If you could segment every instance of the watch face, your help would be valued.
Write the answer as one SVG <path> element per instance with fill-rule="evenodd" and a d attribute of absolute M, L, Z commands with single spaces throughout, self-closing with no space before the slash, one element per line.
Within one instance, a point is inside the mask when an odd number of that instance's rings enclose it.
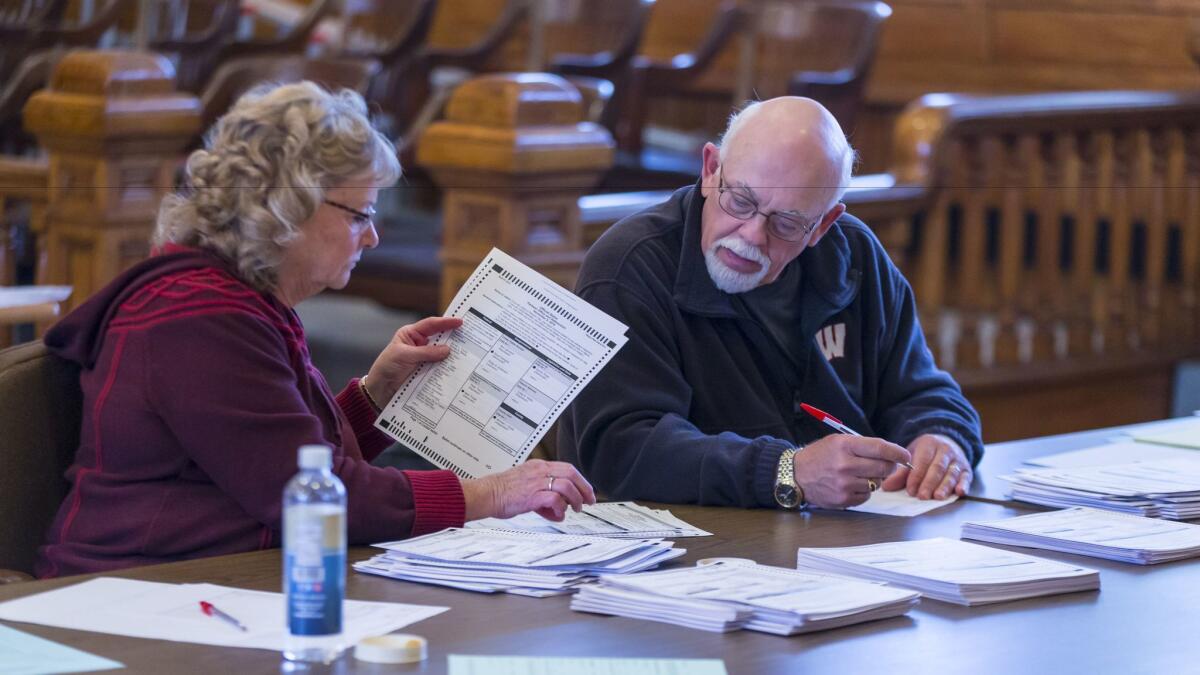
<path fill-rule="evenodd" d="M 780 484 L 775 486 L 774 494 L 775 498 L 780 505 L 786 508 L 793 508 L 797 506 L 799 502 L 799 496 L 795 487 L 788 485 Z"/>

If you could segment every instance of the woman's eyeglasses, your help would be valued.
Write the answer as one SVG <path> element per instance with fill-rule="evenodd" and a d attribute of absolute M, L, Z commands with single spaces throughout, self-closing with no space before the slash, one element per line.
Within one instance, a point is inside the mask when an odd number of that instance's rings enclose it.
<path fill-rule="evenodd" d="M 327 204 L 352 215 L 352 224 L 356 227 L 361 229 L 365 228 L 372 223 L 377 211 L 372 207 L 368 207 L 368 211 L 361 211 L 341 203 L 324 198 L 323 202 Z"/>

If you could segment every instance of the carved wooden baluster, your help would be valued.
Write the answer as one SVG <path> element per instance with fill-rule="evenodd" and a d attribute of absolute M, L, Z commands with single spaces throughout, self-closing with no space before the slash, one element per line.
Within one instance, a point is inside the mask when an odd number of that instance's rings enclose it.
<path fill-rule="evenodd" d="M 1183 179 L 1184 191 L 1182 200 L 1181 235 L 1182 252 L 1181 257 L 1181 281 L 1184 287 L 1183 303 L 1188 312 L 1188 336 L 1200 336 L 1200 128 L 1193 128 L 1183 133 L 1186 148 L 1184 162 L 1185 175 Z"/>
<path fill-rule="evenodd" d="M 1130 257 L 1133 247 L 1133 227 L 1131 205 L 1134 151 L 1133 134 L 1122 132 L 1114 136 L 1114 181 L 1112 189 L 1111 217 L 1109 230 L 1108 263 L 1109 294 L 1105 344 L 1107 353 L 1128 353 L 1135 345 L 1136 310 L 1134 303 Z"/>
<path fill-rule="evenodd" d="M 1160 144 L 1148 129 L 1139 129 L 1134 136 L 1134 150 L 1135 154 L 1133 192 L 1135 207 L 1134 213 L 1144 214 L 1145 239 L 1141 286 L 1141 303 L 1134 298 L 1138 313 L 1137 328 L 1139 338 L 1139 349 L 1155 348 L 1170 340 L 1164 333 L 1162 306 L 1167 264 L 1167 244 L 1168 230 L 1165 212 L 1164 194 L 1165 150 Z"/>
<path fill-rule="evenodd" d="M 1184 348 L 1192 343 L 1192 319 L 1195 303 L 1188 278 L 1182 273 L 1186 266 L 1189 229 L 1185 209 L 1187 160 L 1186 137 L 1179 127 L 1173 126 L 1163 131 L 1163 144 L 1165 152 L 1164 203 L 1164 220 L 1169 229 L 1178 233 L 1175 242 L 1177 249 L 1167 255 L 1173 255 L 1177 262 L 1176 276 L 1169 279 L 1163 301 L 1164 329 L 1167 341 Z"/>
<path fill-rule="evenodd" d="M 1058 290 L 1063 300 L 1060 338 L 1055 347 L 1055 353 L 1060 359 L 1090 353 L 1090 332 L 1085 312 L 1080 311 L 1078 288 L 1091 279 L 1085 271 L 1092 263 L 1092 258 L 1083 258 L 1081 229 L 1085 214 L 1083 205 L 1090 204 L 1090 196 L 1082 189 L 1084 168 L 1078 138 L 1074 132 L 1063 132 L 1056 137 L 1054 153 L 1055 163 L 1058 168 L 1058 181 L 1055 191 L 1059 206 L 1052 223 L 1054 230 L 1062 232 L 1061 246 L 1067 246 L 1071 252 L 1067 269 L 1062 271 L 1061 286 Z M 1054 263 L 1057 267 L 1060 248 L 1056 250 Z"/>
<path fill-rule="evenodd" d="M 1007 138 L 998 138 L 994 157 L 989 155 L 989 163 L 994 160 L 998 175 L 996 188 L 999 192 L 997 205 L 1000 210 L 997 259 L 997 283 L 995 312 L 998 322 L 996 340 L 996 364 L 1011 364 L 1021 361 L 1021 342 L 1019 324 L 1028 315 L 1020 303 L 1020 292 L 1023 280 L 1023 255 L 1025 238 L 1023 188 L 1025 163 L 1020 153 L 1020 146 L 1024 141 L 1024 137 L 1011 144 Z"/>
<path fill-rule="evenodd" d="M 1113 236 L 1111 224 L 1112 220 L 1115 161 L 1115 139 L 1110 131 L 1096 133 L 1092 137 L 1092 188 L 1090 198 L 1085 199 L 1085 205 L 1090 207 L 1089 219 L 1083 218 L 1085 209 L 1081 209 L 1081 228 L 1080 251 L 1090 254 L 1081 260 L 1089 275 L 1085 286 L 1090 314 L 1092 351 L 1098 353 L 1111 349 L 1111 340 L 1108 335 L 1111 285 L 1109 276 L 1097 270 L 1097 249 L 1100 230 L 1099 223 L 1102 219 L 1110 224 L 1107 234 L 1109 245 L 1105 267 L 1111 271 L 1111 256 Z"/>
<path fill-rule="evenodd" d="M 948 308 L 954 308 L 953 299 L 947 297 L 947 283 L 950 279 L 954 262 L 950 259 L 949 242 L 950 214 L 962 194 L 962 187 L 967 185 L 966 154 L 963 142 L 956 139 L 948 141 L 945 153 L 946 161 L 936 170 L 945 174 L 946 189 L 936 190 L 936 196 L 924 220 L 920 249 L 912 266 L 914 271 L 913 286 L 923 324 L 938 363 L 942 368 L 953 369 L 958 365 L 957 353 L 962 317 Z"/>
<path fill-rule="evenodd" d="M 1055 143 L 1054 137 L 1046 138 L 1039 134 L 1028 134 L 1019 139 L 1018 150 L 1025 177 L 1023 216 L 1030 213 L 1036 220 L 1034 239 L 1036 256 L 1031 269 L 1025 270 L 1022 275 L 1021 309 L 1032 323 L 1033 333 L 1026 358 L 1042 362 L 1054 360 L 1054 338 L 1063 306 L 1062 287 L 1059 265 L 1059 252 L 1061 245 L 1061 232 L 1059 216 L 1060 195 L 1052 183 L 1059 178 L 1050 153 Z"/>
<path fill-rule="evenodd" d="M 1003 196 L 1002 183 L 1005 171 L 1005 150 L 1002 139 L 995 136 L 984 136 L 979 140 L 976 152 L 972 153 L 972 175 L 977 178 L 968 184 L 964 211 L 962 245 L 958 275 L 963 304 L 970 319 L 964 327 L 965 343 L 974 342 L 974 361 L 964 361 L 964 365 L 990 367 L 996 363 L 996 340 L 998 329 L 998 300 L 997 267 L 989 257 L 989 217 L 1001 208 Z"/>

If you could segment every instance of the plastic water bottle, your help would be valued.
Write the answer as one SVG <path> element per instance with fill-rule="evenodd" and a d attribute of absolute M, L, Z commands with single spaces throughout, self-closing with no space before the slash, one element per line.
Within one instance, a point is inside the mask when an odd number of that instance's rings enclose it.
<path fill-rule="evenodd" d="M 346 491 L 340 479 L 332 473 L 332 450 L 324 445 L 305 445 L 298 450 L 299 472 L 287 484 L 283 497 L 283 588 L 286 599 L 287 631 L 283 655 L 287 660 L 329 663 L 338 657 L 343 648 L 343 610 L 346 570 Z"/>

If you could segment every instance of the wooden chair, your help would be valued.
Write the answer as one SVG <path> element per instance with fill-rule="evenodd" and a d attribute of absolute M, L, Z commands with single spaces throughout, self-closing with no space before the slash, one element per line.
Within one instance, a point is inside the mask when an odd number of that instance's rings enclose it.
<path fill-rule="evenodd" d="M 46 86 L 55 67 L 66 51 L 59 48 L 49 48 L 28 55 L 19 65 L 0 92 L 0 151 L 9 155 L 22 155 L 31 150 L 35 145 L 33 138 L 24 131 L 21 116 L 24 105 L 32 94 Z"/>
<path fill-rule="evenodd" d="M 389 93 L 391 110 L 396 114 L 395 128 L 398 134 L 397 145 L 405 166 L 413 164 L 415 141 L 425 127 L 439 116 L 454 86 L 471 74 L 519 69 L 524 58 L 521 31 L 527 31 L 530 7 L 526 0 L 437 0 L 426 44 L 395 77 L 401 78 L 402 86 Z M 443 82 L 434 85 L 435 73 L 441 73 Z M 456 70 L 458 75 L 445 76 Z"/>
<path fill-rule="evenodd" d="M 30 25 L 16 25 L 0 24 L 0 45 L 5 45 L 0 52 L 0 74 L 10 77 L 26 57 L 33 53 L 54 47 L 95 47 L 103 35 L 119 21 L 123 14 L 135 8 L 137 0 L 106 0 L 88 21 L 75 25 L 63 25 L 54 20 Z M 41 18 L 60 16 L 62 12 L 58 7 L 48 4 Z"/>
<path fill-rule="evenodd" d="M 234 59 L 261 56 L 279 56 L 305 53 L 314 32 L 322 20 L 333 15 L 338 9 L 339 0 L 314 0 L 296 24 L 288 28 L 280 35 L 272 39 L 260 39 L 241 41 L 233 41 L 224 46 L 217 59 L 217 64 Z"/>
<path fill-rule="evenodd" d="M 853 129 L 863 90 L 883 25 L 892 12 L 888 6 L 877 0 L 815 0 L 809 3 L 792 0 L 746 0 L 739 6 L 723 5 L 717 23 L 709 30 L 702 47 L 688 53 L 675 53 L 681 37 L 677 24 L 684 21 L 683 12 L 695 11 L 691 2 L 678 9 L 660 0 L 651 12 L 651 20 L 635 68 L 636 76 L 630 89 L 618 139 L 623 150 L 636 155 L 643 147 L 642 133 L 648 117 L 651 99 L 671 97 L 714 102 L 720 110 L 727 104 L 737 106 L 749 98 L 764 99 L 786 94 L 810 96 L 827 106 L 849 134 Z M 666 21 L 676 34 L 658 26 Z M 702 4 L 702 11 L 715 11 Z"/>
<path fill-rule="evenodd" d="M 405 93 L 409 78 L 421 69 L 414 67 L 414 62 L 428 39 L 437 6 L 437 0 L 416 0 L 412 2 L 398 3 L 381 0 L 370 2 L 360 1 L 357 5 L 360 13 L 347 18 L 344 34 L 349 37 L 337 54 L 343 58 L 364 58 L 377 60 L 382 68 L 368 92 L 368 99 L 397 121 L 406 116 Z M 373 33 L 377 47 L 363 48 L 355 44 L 360 31 Z"/>
<path fill-rule="evenodd" d="M 367 92 L 373 77 L 379 72 L 379 62 L 369 59 L 311 59 L 300 56 L 269 57 L 260 56 L 236 59 L 223 64 L 209 82 L 201 96 L 203 112 L 202 128 L 207 130 L 215 120 L 225 113 L 237 98 L 256 85 L 266 82 L 284 83 L 311 80 L 329 89 L 348 88 L 363 93 Z"/>
<path fill-rule="evenodd" d="M 543 56 L 540 60 L 546 71 L 563 75 L 584 93 L 588 119 L 599 123 L 615 133 L 622 101 L 619 97 L 627 88 L 630 65 L 640 43 L 653 1 L 647 0 L 543 0 L 538 13 Z"/>
<path fill-rule="evenodd" d="M 748 16 L 731 0 L 657 0 L 650 11 L 643 39 L 632 64 L 616 134 L 618 146 L 623 152 L 636 156 L 641 152 L 643 145 L 642 137 L 651 98 L 675 95 L 705 98 L 729 98 L 728 91 L 715 92 L 695 86 L 715 59 L 746 22 Z M 696 33 L 695 26 L 707 26 L 706 32 Z"/>
<path fill-rule="evenodd" d="M 818 2 L 800 5 L 786 2 L 767 2 L 761 7 L 757 27 L 758 48 L 756 52 L 760 65 L 757 69 L 754 89 L 764 98 L 775 95 L 781 85 L 786 85 L 786 94 L 810 97 L 821 102 L 833 114 L 847 134 L 853 135 L 859 111 L 863 103 L 863 93 L 884 25 L 893 11 L 888 5 L 878 0 L 843 0 L 838 2 Z"/>
<path fill-rule="evenodd" d="M 30 580 L 37 551 L 69 487 L 64 475 L 74 457 L 79 442 L 82 402 L 78 366 L 50 354 L 40 340 L 0 351 L 0 413 L 5 431 L 0 437 L 0 584 Z"/>
<path fill-rule="evenodd" d="M 210 18 L 208 25 L 187 35 L 153 40 L 149 45 L 150 50 L 175 56 L 177 86 L 180 90 L 198 93 L 202 88 L 206 79 L 214 73 L 220 62 L 225 47 L 235 39 L 240 17 L 240 0 L 211 0 L 208 7 Z"/>

